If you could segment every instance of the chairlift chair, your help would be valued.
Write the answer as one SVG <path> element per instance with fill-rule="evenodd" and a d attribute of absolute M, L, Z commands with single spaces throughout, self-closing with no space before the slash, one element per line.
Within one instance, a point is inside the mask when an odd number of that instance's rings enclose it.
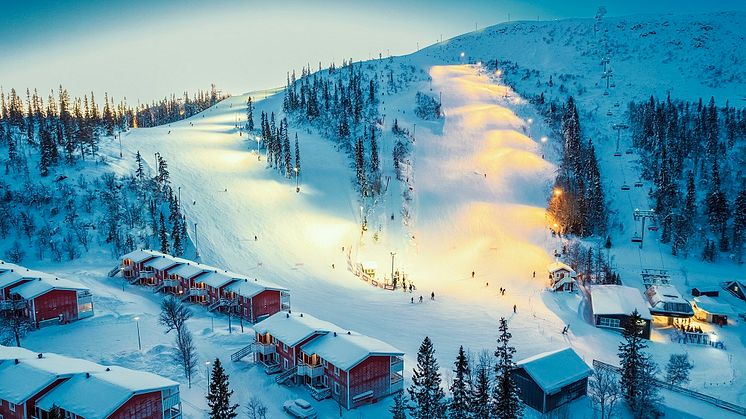
<path fill-rule="evenodd" d="M 637 234 L 639 233 L 635 233 L 632 238 L 631 241 L 633 243 L 642 243 L 642 239 L 640 235 Z"/>
<path fill-rule="evenodd" d="M 642 181 L 638 181 L 634 183 L 635 188 L 636 187 L 640 187 L 639 188 L 643 187 L 643 183 Z"/>
<path fill-rule="evenodd" d="M 618 151 L 615 151 L 613 155 L 615 156 L 613 157 L 621 157 L 622 155 L 622 153 L 621 152 L 617 150 Z"/>
<path fill-rule="evenodd" d="M 653 226 L 649 226 L 648 229 L 650 231 L 654 231 L 654 232 L 659 230 L 659 227 L 655 225 L 651 225 Z"/>
<path fill-rule="evenodd" d="M 620 103 L 619 102 L 615 102 L 614 105 L 614 107 L 620 107 Z"/>
<path fill-rule="evenodd" d="M 625 154 L 629 155 L 633 154 L 633 150 L 630 148 L 628 148 L 625 152 Z"/>
<path fill-rule="evenodd" d="M 607 116 L 611 116 L 613 115 L 610 109 L 609 112 L 608 110 L 606 114 Z"/>
<path fill-rule="evenodd" d="M 621 187 L 621 190 L 624 191 L 629 191 L 630 189 L 629 184 L 628 186 L 625 182 Z"/>

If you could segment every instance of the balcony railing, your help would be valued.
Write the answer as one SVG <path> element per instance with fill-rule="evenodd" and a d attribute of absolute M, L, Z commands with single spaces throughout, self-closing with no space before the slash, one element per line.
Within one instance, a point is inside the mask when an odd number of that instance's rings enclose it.
<path fill-rule="evenodd" d="M 325 386 L 321 387 L 317 387 L 309 385 L 307 385 L 308 390 L 312 396 L 316 400 L 323 400 L 331 396 L 331 389 Z"/>
<path fill-rule="evenodd" d="M 191 297 L 199 296 L 203 296 L 207 295 L 207 290 L 203 288 L 191 288 L 187 291 L 186 295 L 187 295 Z"/>
<path fill-rule="evenodd" d="M 255 345 L 255 351 L 257 354 L 268 355 L 272 354 L 276 352 L 276 347 L 274 344 L 270 343 L 266 343 L 256 342 Z"/>
<path fill-rule="evenodd" d="M 298 365 L 297 375 L 302 376 L 307 376 L 311 378 L 314 378 L 323 376 L 324 370 L 323 365 L 318 365 L 312 366 L 301 362 Z"/>
<path fill-rule="evenodd" d="M 392 393 L 403 390 L 404 384 L 403 376 L 400 374 L 396 373 L 391 375 L 391 391 Z"/>
<path fill-rule="evenodd" d="M 403 359 L 398 357 L 394 357 L 393 359 L 392 357 L 390 369 L 391 373 L 402 372 L 404 368 L 404 363 Z"/>

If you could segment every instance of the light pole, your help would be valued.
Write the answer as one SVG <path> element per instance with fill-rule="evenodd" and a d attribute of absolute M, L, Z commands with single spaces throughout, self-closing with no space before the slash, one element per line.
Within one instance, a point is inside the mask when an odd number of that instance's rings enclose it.
<path fill-rule="evenodd" d="M 209 396 L 210 388 L 210 366 L 211 362 L 209 361 L 205 361 L 206 370 L 207 374 L 207 390 Z"/>
<path fill-rule="evenodd" d="M 194 226 L 194 232 L 195 236 L 194 240 L 195 248 L 195 258 L 198 259 L 199 259 L 198 243 L 197 224 L 195 221 Z"/>
<path fill-rule="evenodd" d="M 136 323 L 137 332 L 138 342 L 138 348 L 141 352 L 142 348 L 141 343 L 141 339 L 139 325 L 139 320 L 140 318 L 136 316 L 134 319 Z"/>
<path fill-rule="evenodd" d="M 394 263 L 396 252 L 392 252 L 394 251 L 390 252 L 391 258 L 391 274 L 392 282 L 394 279 Z"/>
<path fill-rule="evenodd" d="M 296 181 L 296 193 L 299 193 L 300 190 L 299 185 L 299 168 L 296 166 L 294 169 Z"/>
<path fill-rule="evenodd" d="M 122 148 L 121 135 L 121 131 L 119 131 L 118 134 L 119 142 L 120 154 L 120 158 L 124 157 L 123 156 Z"/>

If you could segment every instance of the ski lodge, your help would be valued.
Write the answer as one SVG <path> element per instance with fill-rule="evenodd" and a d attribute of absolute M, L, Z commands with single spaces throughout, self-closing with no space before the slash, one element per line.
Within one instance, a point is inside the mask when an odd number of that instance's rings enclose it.
<path fill-rule="evenodd" d="M 572 348 L 567 348 L 539 354 L 516 363 L 516 367 L 510 372 L 519 390 L 521 399 L 526 405 L 543 414 L 550 412 L 587 394 L 587 386 L 588 378 L 592 373 L 591 369 L 577 354 Z"/>
<path fill-rule="evenodd" d="M 575 282 L 577 278 L 577 273 L 568 265 L 559 261 L 555 261 L 547 266 L 547 270 L 549 275 L 550 286 L 553 291 L 567 291 L 571 292 L 575 290 L 576 285 Z"/>
<path fill-rule="evenodd" d="M 638 289 L 620 285 L 595 285 L 590 289 L 591 307 L 593 314 L 594 323 L 597 327 L 617 330 L 621 331 L 629 320 L 633 312 L 637 310 L 641 318 L 644 323 L 642 333 L 642 337 L 646 339 L 650 339 L 652 317 L 650 313 L 649 306 Z"/>
<path fill-rule="evenodd" d="M 685 300 L 676 288 L 670 284 L 658 284 L 654 285 L 650 285 L 645 292 L 647 298 L 650 305 L 650 312 L 653 316 L 665 318 L 668 324 L 672 326 L 674 318 L 690 318 L 694 316 L 694 311 L 689 301 Z"/>
<path fill-rule="evenodd" d="M 130 283 L 150 286 L 159 291 L 171 294 L 182 300 L 206 306 L 209 311 L 221 311 L 235 314 L 253 323 L 278 312 L 290 309 L 290 295 L 289 290 L 266 281 L 262 281 L 207 265 L 151 250 L 137 250 L 120 257 L 122 275 Z"/>
<path fill-rule="evenodd" d="M 735 296 L 740 299 L 746 301 L 746 285 L 741 281 L 730 281 L 723 284 L 724 289 L 730 292 Z"/>
<path fill-rule="evenodd" d="M 73 321 L 93 316 L 94 312 L 91 291 L 81 284 L 70 280 L 59 278 L 43 272 L 33 271 L 15 264 L 0 261 L 0 310 L 19 310 L 38 327 L 50 323 L 64 324 Z"/>
<path fill-rule="evenodd" d="M 694 311 L 694 315 L 697 320 L 713 323 L 722 326 L 728 325 L 728 319 L 737 317 L 736 311 L 728 303 L 721 303 L 713 297 L 703 295 L 694 298 L 692 304 Z"/>
<path fill-rule="evenodd" d="M 279 373 L 275 381 L 280 384 L 290 381 L 305 386 L 315 399 L 322 400 L 330 397 L 346 409 L 353 409 L 362 405 L 374 403 L 403 389 L 404 353 L 377 339 L 344 329 L 336 325 L 316 318 L 305 313 L 288 312 L 275 314 L 255 325 L 256 337 L 254 348 L 255 360 L 263 364 L 268 374 Z"/>
<path fill-rule="evenodd" d="M 52 354 L 38 354 L 25 349 L 0 346 L 0 417 L 19 419 L 47 419 L 53 406 L 60 407 L 62 417 L 74 419 L 132 418 L 175 419 L 181 418 L 181 403 L 178 383 L 151 373 L 136 371 L 114 366 L 103 366 L 89 361 Z"/>

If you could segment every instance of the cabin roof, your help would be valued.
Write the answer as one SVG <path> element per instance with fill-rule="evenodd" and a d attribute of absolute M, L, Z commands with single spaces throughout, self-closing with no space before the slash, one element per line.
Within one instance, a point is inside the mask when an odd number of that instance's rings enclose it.
<path fill-rule="evenodd" d="M 348 371 L 370 356 L 403 356 L 403 352 L 384 342 L 374 338 L 354 332 L 349 331 L 342 333 L 330 333 L 319 337 L 302 346 L 302 351 L 309 355 L 316 354 L 323 359 L 344 371 Z"/>
<path fill-rule="evenodd" d="M 551 394 L 555 393 L 565 386 L 583 379 L 591 375 L 592 370 L 577 354 L 572 348 L 565 348 L 563 349 L 541 353 L 517 362 L 517 367 L 524 369 L 529 375 L 545 393 Z"/>
<path fill-rule="evenodd" d="M 652 319 L 649 308 L 649 304 L 645 300 L 639 290 L 635 288 L 619 285 L 594 285 L 591 289 L 592 310 L 594 315 L 629 315 L 636 309 L 642 318 L 648 320 Z"/>

